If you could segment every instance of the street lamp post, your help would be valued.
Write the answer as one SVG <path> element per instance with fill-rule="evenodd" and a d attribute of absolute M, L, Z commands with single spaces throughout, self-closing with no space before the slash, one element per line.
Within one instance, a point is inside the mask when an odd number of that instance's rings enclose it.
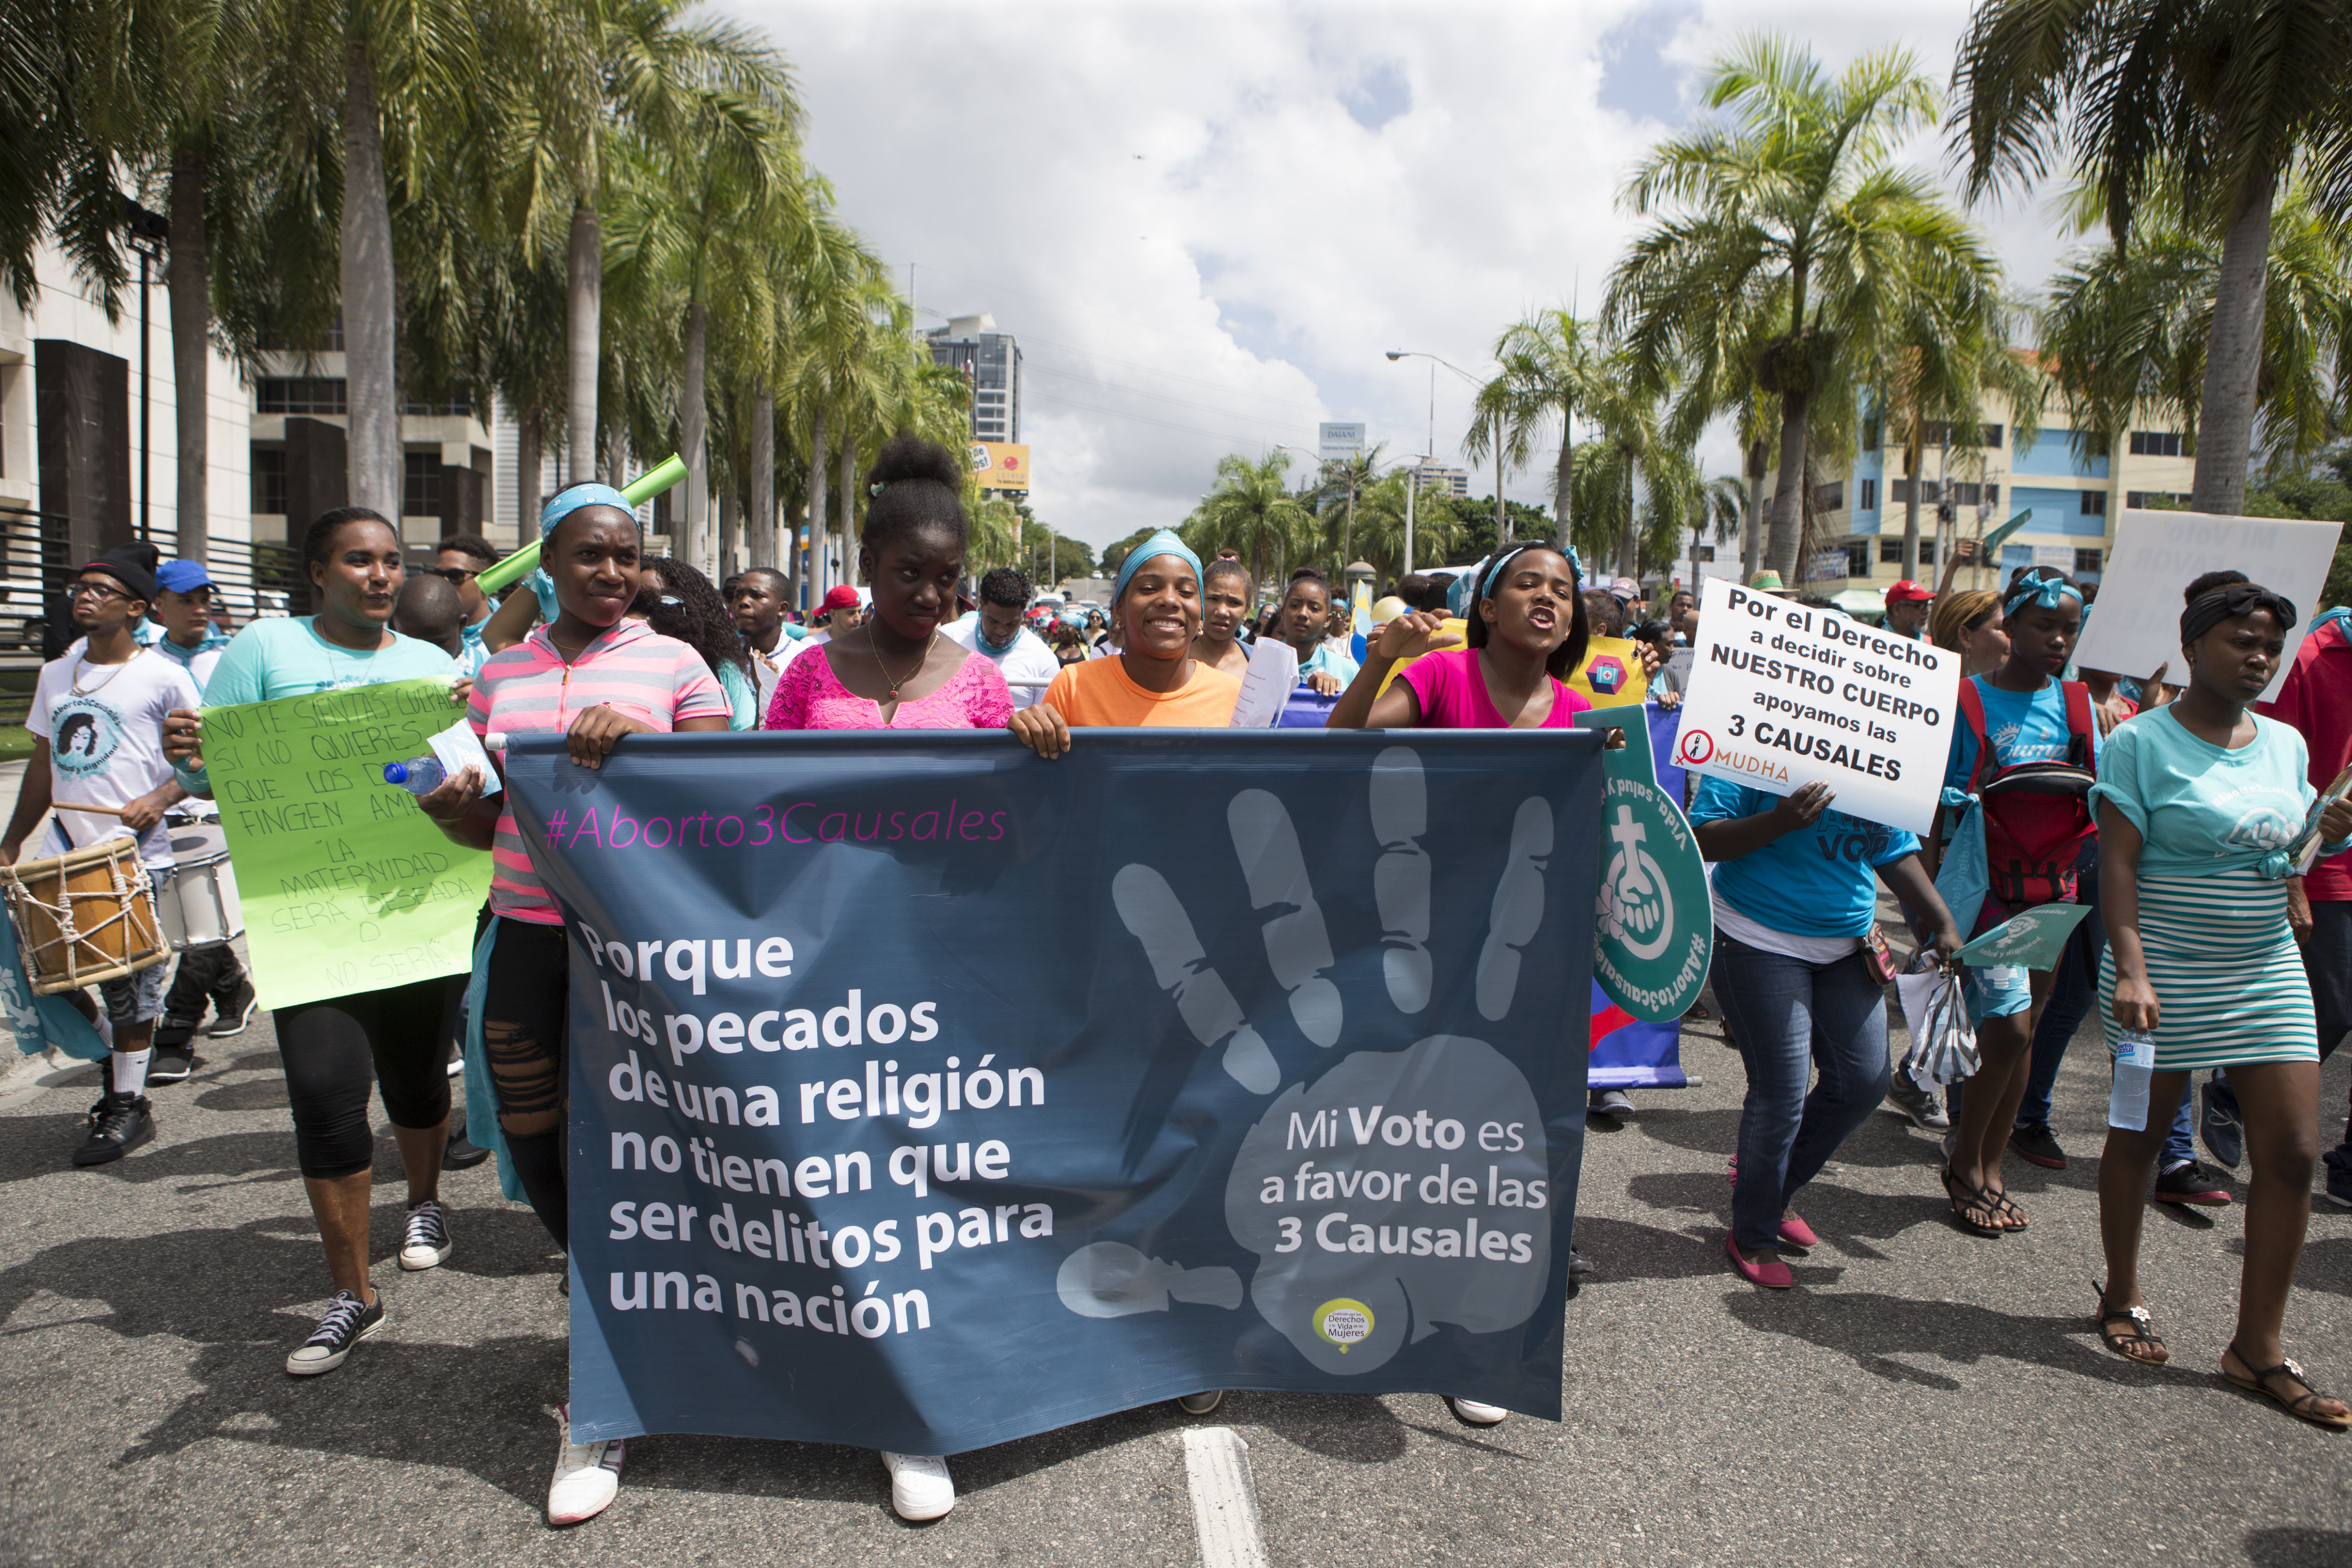
<path fill-rule="evenodd" d="M 1434 368 L 1441 364 L 1475 387 L 1480 384 L 1476 377 L 1439 355 L 1419 351 L 1385 351 L 1385 358 L 1393 363 L 1411 356 L 1431 360 L 1428 450 L 1423 461 L 1433 461 L 1434 443 Z M 1503 458 L 1499 426 L 1496 432 L 1496 516 L 1498 550 L 1508 538 L 1507 512 L 1503 494 Z M 1419 484 L 1417 472 L 1408 484 L 1408 504 L 1403 571 L 1412 573 L 1413 497 Z"/>

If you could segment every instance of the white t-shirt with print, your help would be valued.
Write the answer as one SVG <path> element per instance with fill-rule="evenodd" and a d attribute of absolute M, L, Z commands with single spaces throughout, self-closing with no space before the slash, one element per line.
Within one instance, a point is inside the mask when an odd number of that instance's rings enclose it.
<path fill-rule="evenodd" d="M 50 744 L 50 786 L 64 837 L 77 848 L 127 831 L 115 816 L 63 810 L 68 801 L 120 807 L 159 788 L 174 775 L 163 752 L 163 721 L 171 710 L 201 708 L 202 697 L 187 668 L 144 647 L 124 665 L 93 665 L 76 653 L 44 665 L 26 721 L 29 731 Z M 152 867 L 172 863 L 169 829 L 161 824 L 141 837 L 141 858 Z"/>

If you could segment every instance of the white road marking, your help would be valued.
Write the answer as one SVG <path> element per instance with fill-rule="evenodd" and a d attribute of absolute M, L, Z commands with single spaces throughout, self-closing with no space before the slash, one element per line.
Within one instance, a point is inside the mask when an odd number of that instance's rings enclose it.
<path fill-rule="evenodd" d="M 1265 1568 L 1266 1559 L 1260 1531 L 1246 1444 L 1228 1426 L 1186 1428 L 1183 1436 L 1187 1474 L 1202 1568 Z"/>

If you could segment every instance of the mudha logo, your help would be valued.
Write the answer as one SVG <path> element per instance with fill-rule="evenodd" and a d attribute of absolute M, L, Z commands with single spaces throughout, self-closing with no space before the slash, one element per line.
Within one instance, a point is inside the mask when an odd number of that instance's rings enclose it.
<path fill-rule="evenodd" d="M 1711 734 L 1706 731 L 1695 729 L 1684 731 L 1679 740 L 1677 761 L 1683 766 L 1702 766 L 1713 759 L 1715 745 Z"/>

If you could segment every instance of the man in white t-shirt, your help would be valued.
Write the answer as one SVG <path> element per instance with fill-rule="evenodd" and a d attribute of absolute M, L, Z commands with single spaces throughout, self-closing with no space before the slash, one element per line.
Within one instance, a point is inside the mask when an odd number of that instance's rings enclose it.
<path fill-rule="evenodd" d="M 755 566 L 741 573 L 728 584 L 727 600 L 737 628 L 752 658 L 760 712 L 763 718 L 783 670 L 801 645 L 785 632 L 782 617 L 790 585 L 781 572 Z"/>
<path fill-rule="evenodd" d="M 1054 652 L 1023 624 L 1033 589 L 1025 576 L 1015 569 L 1000 566 L 981 579 L 977 612 L 941 628 L 941 635 L 994 661 L 1008 684 L 1016 712 L 1037 700 L 1061 667 Z"/>
<path fill-rule="evenodd" d="M 186 668 L 136 640 L 135 629 L 157 597 L 155 547 L 133 543 L 83 567 L 66 595 L 71 621 L 84 638 L 79 649 L 43 666 L 26 722 L 36 743 L 13 816 L 0 842 L 0 856 L 14 865 L 44 815 L 56 808 L 37 854 L 47 858 L 126 833 L 138 840 L 140 858 L 159 886 L 171 875 L 172 849 L 163 813 L 185 796 L 163 752 L 163 723 L 171 710 L 198 708 L 203 699 Z M 158 964 L 100 985 L 112 1050 L 108 1088 L 90 1112 L 88 1136 L 72 1156 L 77 1166 L 106 1163 L 153 1138 L 152 1106 L 143 1092 L 156 1020 L 163 1012 L 167 966 Z M 74 804 L 109 809 L 77 812 Z"/>

